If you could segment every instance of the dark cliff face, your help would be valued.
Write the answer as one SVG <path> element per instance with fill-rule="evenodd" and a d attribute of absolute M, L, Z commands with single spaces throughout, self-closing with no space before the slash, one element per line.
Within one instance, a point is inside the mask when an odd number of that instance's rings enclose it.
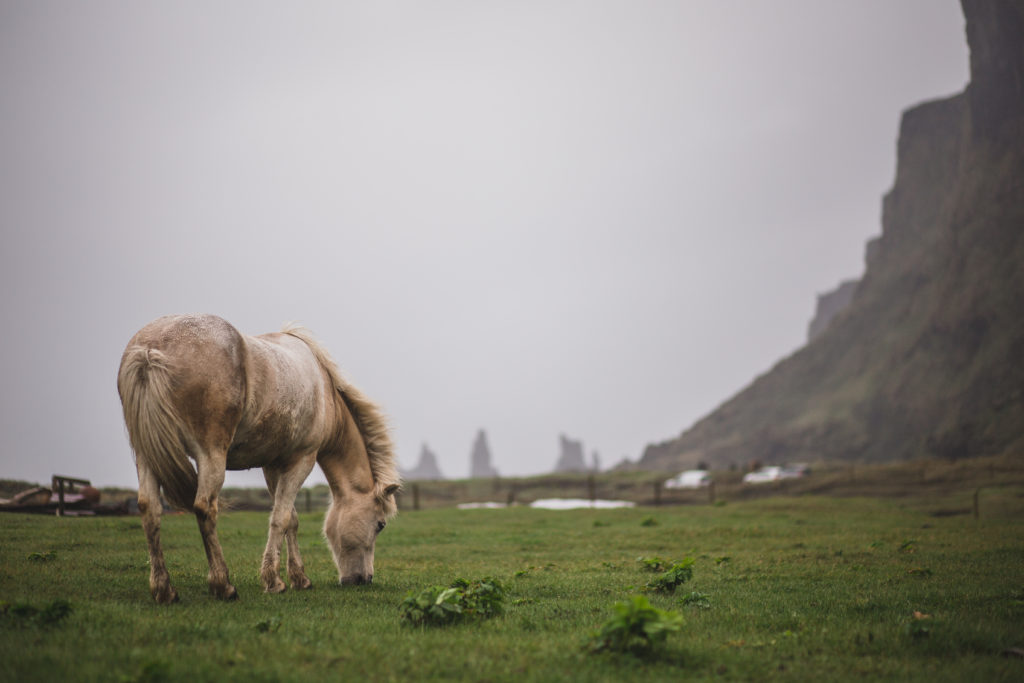
<path fill-rule="evenodd" d="M 809 342 L 819 336 L 828 326 L 834 317 L 848 306 L 854 295 L 859 284 L 859 280 L 849 280 L 843 282 L 835 289 L 818 296 L 815 314 L 808 327 L 808 333 L 807 337 Z"/>
<path fill-rule="evenodd" d="M 1024 12 L 1020 2 L 1008 0 L 963 0 L 962 4 L 967 21 L 967 40 L 971 55 L 971 83 L 967 90 L 972 117 L 972 131 L 975 138 L 981 140 L 998 141 L 1014 135 L 1020 141 L 1022 121 L 1019 115 L 1024 107 Z"/>
<path fill-rule="evenodd" d="M 963 0 L 971 58 L 971 82 L 964 94 L 919 105 L 904 113 L 900 127 L 895 185 L 883 200 L 882 237 L 870 248 L 866 272 L 851 302 L 811 344 L 786 359 L 675 440 L 648 447 L 640 463 L 646 468 L 677 469 L 704 461 L 723 466 L 734 463 L 829 459 L 868 462 L 927 456 L 958 457 L 1024 451 L 1024 195 L 1024 1 Z"/>

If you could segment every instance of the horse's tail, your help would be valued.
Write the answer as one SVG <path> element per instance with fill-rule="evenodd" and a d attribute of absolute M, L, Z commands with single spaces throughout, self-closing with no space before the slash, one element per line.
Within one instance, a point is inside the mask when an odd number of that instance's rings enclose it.
<path fill-rule="evenodd" d="M 193 508 L 198 483 L 196 471 L 189 460 L 186 449 L 186 429 L 172 403 L 172 368 L 167 357 L 158 350 L 141 346 L 131 346 L 124 352 L 118 376 L 118 387 L 131 446 L 137 460 L 154 474 L 168 502 L 181 509 L 189 510 Z"/>

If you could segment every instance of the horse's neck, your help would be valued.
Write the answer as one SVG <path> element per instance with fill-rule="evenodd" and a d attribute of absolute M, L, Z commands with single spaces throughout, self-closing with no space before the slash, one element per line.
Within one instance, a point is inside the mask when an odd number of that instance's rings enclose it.
<path fill-rule="evenodd" d="M 318 457 L 318 462 L 334 496 L 343 496 L 349 488 L 363 493 L 372 490 L 374 485 L 373 476 L 364 440 L 352 413 L 342 399 L 338 397 L 338 413 L 339 427 L 337 436 L 328 447 L 322 450 Z"/>

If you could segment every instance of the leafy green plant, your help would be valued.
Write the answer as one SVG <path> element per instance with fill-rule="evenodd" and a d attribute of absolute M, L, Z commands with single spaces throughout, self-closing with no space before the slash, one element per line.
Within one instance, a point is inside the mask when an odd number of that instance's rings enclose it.
<path fill-rule="evenodd" d="M 683 605 L 697 607 L 703 609 L 708 609 L 711 605 L 708 595 L 697 591 L 694 591 L 686 595 L 679 601 Z"/>
<path fill-rule="evenodd" d="M 594 653 L 605 651 L 646 655 L 663 646 L 669 633 L 677 632 L 681 629 L 683 622 L 682 616 L 675 612 L 662 610 L 652 606 L 645 596 L 633 596 L 629 601 L 617 603 L 613 606 L 613 616 L 594 632 L 585 647 L 589 652 Z"/>
<path fill-rule="evenodd" d="M 25 603 L 18 603 L 11 605 L 4 604 L 0 612 L 5 616 L 9 616 L 21 624 L 34 623 L 46 626 L 55 625 L 70 615 L 73 610 L 69 602 L 64 599 L 56 599 L 41 608 Z"/>
<path fill-rule="evenodd" d="M 674 564 L 667 570 L 659 576 L 647 583 L 645 589 L 650 591 L 670 593 L 674 592 L 676 588 L 692 578 L 694 559 L 690 558 L 685 558 L 682 562 Z"/>
<path fill-rule="evenodd" d="M 32 561 L 43 562 L 54 560 L 57 554 L 53 551 L 37 552 L 28 553 L 27 559 Z"/>
<path fill-rule="evenodd" d="M 904 625 L 903 629 L 905 634 L 913 640 L 921 640 L 930 637 L 932 630 L 932 615 L 918 611 L 914 611 L 911 617 Z"/>
<path fill-rule="evenodd" d="M 282 623 L 281 617 L 279 616 L 274 616 L 259 622 L 254 626 L 256 630 L 261 633 L 275 632 L 279 629 Z"/>
<path fill-rule="evenodd" d="M 663 558 L 656 556 L 651 557 L 638 557 L 637 560 L 641 565 L 644 570 L 654 572 L 664 572 L 673 564 L 672 562 Z"/>
<path fill-rule="evenodd" d="M 641 521 L 641 526 L 648 527 L 658 526 L 657 520 L 653 517 L 647 517 Z"/>
<path fill-rule="evenodd" d="M 468 618 L 487 618 L 501 613 L 505 596 L 505 587 L 496 579 L 489 577 L 475 581 L 458 578 L 447 587 L 439 586 L 428 587 L 417 593 L 411 591 L 403 601 L 400 607 L 402 621 L 415 625 L 445 625 Z"/>
<path fill-rule="evenodd" d="M 401 605 L 401 617 L 403 621 L 416 625 L 425 624 L 439 625 L 454 622 L 462 616 L 462 607 L 459 603 L 458 596 L 458 589 L 453 587 L 431 586 L 421 591 L 417 594 L 410 592 Z"/>

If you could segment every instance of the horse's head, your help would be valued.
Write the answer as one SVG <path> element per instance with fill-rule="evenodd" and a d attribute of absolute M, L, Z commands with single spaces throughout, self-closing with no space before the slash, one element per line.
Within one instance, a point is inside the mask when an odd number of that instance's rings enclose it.
<path fill-rule="evenodd" d="M 392 484 L 382 487 L 376 486 L 367 491 L 349 491 L 343 496 L 333 498 L 325 519 L 323 533 L 332 552 L 339 574 L 340 584 L 368 584 L 372 581 L 374 570 L 374 552 L 376 539 L 385 527 L 387 520 L 395 514 L 396 508 L 394 496 L 400 485 Z"/>

